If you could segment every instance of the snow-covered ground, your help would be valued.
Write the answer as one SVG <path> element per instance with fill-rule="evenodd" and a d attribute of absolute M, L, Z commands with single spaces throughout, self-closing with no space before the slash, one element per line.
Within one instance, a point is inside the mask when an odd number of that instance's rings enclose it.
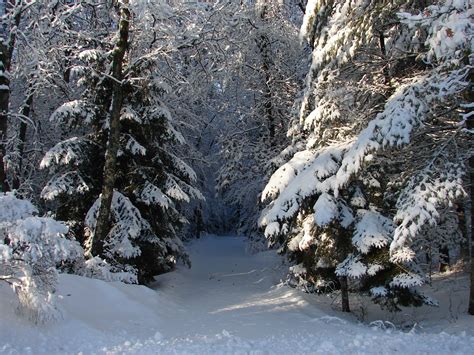
<path fill-rule="evenodd" d="M 391 319 L 401 324 L 418 324 L 409 331 L 398 331 L 386 322 L 386 329 L 359 323 L 354 315 L 343 315 L 334 310 L 329 297 L 309 295 L 278 284 L 282 275 L 281 259 L 272 251 L 251 255 L 245 253 L 245 240 L 241 238 L 208 236 L 190 244 L 189 248 L 193 265 L 191 269 L 181 268 L 174 272 L 159 276 L 153 290 L 146 287 L 104 282 L 70 275 L 61 275 L 59 288 L 60 304 L 63 309 L 63 319 L 46 326 L 33 326 L 15 314 L 15 302 L 10 289 L 4 285 L 0 285 L 0 352 L 41 354 L 104 353 L 194 353 L 282 354 L 317 353 L 327 354 L 346 353 L 385 353 L 468 354 L 474 352 L 474 318 L 461 315 L 456 287 L 460 287 L 459 294 L 465 294 L 462 277 L 457 282 L 437 280 L 435 292 L 445 298 L 441 308 L 409 310 Z M 366 304 L 368 321 L 386 316 Z M 356 307 L 365 304 L 362 300 Z"/>

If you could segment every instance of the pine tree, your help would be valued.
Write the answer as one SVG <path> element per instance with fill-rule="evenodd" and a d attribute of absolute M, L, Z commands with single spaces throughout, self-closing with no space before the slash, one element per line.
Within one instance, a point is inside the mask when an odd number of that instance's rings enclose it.
<path fill-rule="evenodd" d="M 148 282 L 157 274 L 171 269 L 179 258 L 188 262 L 179 234 L 179 227 L 186 221 L 179 211 L 179 203 L 203 196 L 192 185 L 196 178 L 194 171 L 173 153 L 173 147 L 185 141 L 182 136 L 173 126 L 172 116 L 163 101 L 167 87 L 157 74 L 163 52 L 159 50 L 143 53 L 141 48 L 122 39 L 124 57 L 121 77 L 109 71 L 114 69 L 115 51 L 94 43 L 87 43 L 88 49 L 82 48 L 76 58 L 70 75 L 78 77 L 82 90 L 80 98 L 66 103 L 56 110 L 50 118 L 66 129 L 65 133 L 71 137 L 62 141 L 48 151 L 42 162 L 43 167 L 55 168 L 55 174 L 45 187 L 42 194 L 45 199 L 57 201 L 57 217 L 65 220 L 72 225 L 77 237 L 86 247 L 90 259 L 88 263 L 102 268 L 105 264 L 99 259 L 103 257 L 113 272 L 129 281 Z M 94 247 L 101 208 L 106 202 L 99 194 L 106 184 L 111 187 L 110 206 L 103 235 L 99 238 L 100 248 Z M 116 96 L 111 95 L 119 84 L 120 111 L 112 105 Z M 115 161 L 106 165 L 111 153 L 115 155 Z M 122 21 L 127 22 L 127 13 L 122 11 Z M 111 142 L 109 138 L 114 131 L 118 136 Z M 110 152 L 111 144 L 115 145 L 116 152 Z M 114 172 L 113 182 L 107 173 Z M 119 119 L 113 125 L 113 119 Z"/>
<path fill-rule="evenodd" d="M 368 291 L 378 303 L 395 311 L 399 305 L 434 303 L 415 290 L 424 282 L 424 271 L 420 266 L 417 240 L 423 236 L 425 225 L 438 226 L 440 212 L 463 195 L 462 178 L 466 154 L 452 151 L 453 146 L 466 146 L 468 140 L 458 127 L 464 124 L 455 111 L 461 104 L 460 95 L 467 87 L 467 71 L 462 62 L 472 29 L 466 22 L 468 10 L 467 2 L 435 5 L 425 10 L 425 15 L 410 15 L 406 12 L 424 10 L 415 2 L 404 3 L 362 0 L 354 2 L 334 1 L 309 1 L 302 31 L 313 47 L 313 58 L 299 120 L 294 127 L 296 154 L 275 172 L 263 193 L 263 199 L 271 201 L 259 222 L 266 227 L 265 235 L 274 243 L 283 243 L 284 248 L 299 265 L 293 268 L 294 279 L 319 290 L 333 284 L 342 289 L 343 310 L 348 310 L 348 295 L 344 278 L 348 276 L 355 291 Z M 454 30 L 443 24 L 443 20 L 452 16 L 461 20 Z M 438 41 L 442 36 L 452 38 L 449 49 Z M 428 67 L 422 60 L 423 56 L 434 65 Z M 429 29 L 425 33 L 415 23 Z M 442 106 L 453 108 L 447 112 L 443 111 Z M 426 47 L 418 45 L 425 41 Z M 410 55 L 401 55 L 401 50 Z"/>

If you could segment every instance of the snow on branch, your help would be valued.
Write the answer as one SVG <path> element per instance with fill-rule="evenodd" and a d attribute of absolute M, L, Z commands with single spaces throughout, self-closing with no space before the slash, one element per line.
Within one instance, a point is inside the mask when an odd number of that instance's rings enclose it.
<path fill-rule="evenodd" d="M 52 178 L 43 189 L 41 193 L 41 198 L 48 200 L 53 200 L 59 196 L 63 194 L 71 196 L 78 195 L 83 195 L 91 189 L 89 187 L 81 176 L 77 171 L 70 171 Z"/>
<path fill-rule="evenodd" d="M 359 171 L 366 156 L 373 151 L 386 147 L 397 147 L 409 143 L 413 130 L 422 124 L 430 110 L 430 106 L 433 102 L 441 101 L 466 89 L 468 84 L 465 80 L 468 72 L 465 68 L 446 72 L 435 70 L 430 74 L 416 77 L 401 85 L 389 99 L 385 105 L 384 110 L 376 116 L 358 136 L 344 155 L 341 165 L 333 179 L 331 186 L 335 193 L 346 185 L 352 176 Z"/>
<path fill-rule="evenodd" d="M 458 198 L 465 195 L 462 178 L 465 169 L 462 165 L 453 163 L 446 162 L 441 168 L 437 169 L 429 168 L 424 170 L 411 178 L 407 185 L 402 191 L 397 202 L 397 213 L 394 218 L 398 225 L 394 233 L 394 239 L 390 246 L 391 258 L 394 262 L 407 262 L 413 260 L 415 253 L 410 247 L 412 241 L 418 234 L 426 224 L 434 226 L 438 223 L 439 216 L 438 209 L 442 206 L 449 205 Z"/>
<path fill-rule="evenodd" d="M 149 182 L 146 182 L 144 188 L 139 192 L 137 194 L 139 200 L 147 205 L 157 205 L 163 208 L 167 209 L 168 207 L 174 205 L 170 198 L 163 193 L 161 189 Z"/>
<path fill-rule="evenodd" d="M 11 194 L 0 194 L 0 280 L 8 281 L 17 295 L 20 303 L 19 312 L 37 324 L 60 317 L 60 312 L 55 303 L 54 290 L 57 283 L 57 272 L 56 267 L 59 263 L 67 261 L 76 261 L 82 257 L 83 251 L 78 242 L 64 238 L 68 230 L 67 226 L 50 218 L 38 217 L 32 215 L 38 212 L 35 207 L 27 201 L 17 199 Z"/>
<path fill-rule="evenodd" d="M 348 145 L 344 143 L 323 148 L 314 152 L 310 151 L 297 152 L 294 157 L 280 168 L 273 174 L 262 195 L 262 201 L 277 195 L 279 192 L 278 196 L 262 214 L 259 223 L 263 226 L 269 225 L 269 223 L 279 221 L 293 217 L 297 212 L 302 201 L 309 196 L 318 192 L 327 192 L 330 186 L 327 178 L 333 176 L 337 171 L 339 167 L 338 163 L 341 159 Z"/>
<path fill-rule="evenodd" d="M 112 259 L 116 256 L 127 259 L 132 258 L 141 254 L 140 248 L 133 241 L 148 233 L 152 233 L 149 223 L 142 217 L 140 212 L 133 204 L 130 199 L 125 196 L 118 191 L 114 191 L 111 209 L 111 218 L 112 226 L 104 243 L 105 253 Z M 85 224 L 88 229 L 88 234 L 93 235 L 95 229 L 98 213 L 100 206 L 100 196 L 95 202 L 86 215 Z"/>
<path fill-rule="evenodd" d="M 362 216 L 356 224 L 352 241 L 354 245 L 360 253 L 367 254 L 373 247 L 378 248 L 382 248 L 388 245 L 391 241 L 394 228 L 392 220 L 383 216 L 379 213 L 374 211 L 365 211 Z"/>
<path fill-rule="evenodd" d="M 464 57 L 467 52 L 474 53 L 474 9 L 470 0 L 445 0 L 443 5 L 432 5 L 427 7 L 423 12 L 416 15 L 404 12 L 397 13 L 401 21 L 411 27 L 418 26 L 428 29 L 428 35 L 425 44 L 429 49 L 426 58 L 430 61 L 436 60 L 441 61 L 456 61 Z"/>
<path fill-rule="evenodd" d="M 81 125 L 84 124 L 90 124 L 96 116 L 96 112 L 94 107 L 90 103 L 85 100 L 75 100 L 73 101 L 67 102 L 54 111 L 50 117 L 50 121 L 55 123 L 59 125 L 71 126 L 75 124 Z"/>
<path fill-rule="evenodd" d="M 48 151 L 43 158 L 40 164 L 40 169 L 48 168 L 53 165 L 64 165 L 73 164 L 78 165 L 84 161 L 87 156 L 87 149 L 94 143 L 89 140 L 82 137 L 72 137 L 57 144 Z"/>

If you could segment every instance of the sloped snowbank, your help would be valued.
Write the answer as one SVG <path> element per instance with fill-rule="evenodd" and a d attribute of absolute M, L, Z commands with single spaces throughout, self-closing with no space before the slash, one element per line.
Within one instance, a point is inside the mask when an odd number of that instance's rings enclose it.
<path fill-rule="evenodd" d="M 76 353 L 80 351 L 87 353 L 99 351 L 105 347 L 122 343 L 124 339 L 153 336 L 162 326 L 159 315 L 159 297 L 155 291 L 142 286 L 125 285 L 117 282 L 109 283 L 97 280 L 71 275 L 60 275 L 57 296 L 62 315 L 62 319 L 50 324 L 36 326 L 23 319 L 16 314 L 17 302 L 11 289 L 4 284 L 0 284 L 0 352 L 23 353 Z"/>
<path fill-rule="evenodd" d="M 167 353 L 188 354 L 221 354 L 231 353 L 244 354 L 359 353 L 370 354 L 391 353 L 472 354 L 474 339 L 474 320 L 467 316 L 459 316 L 456 322 L 451 318 L 445 321 L 441 319 L 450 308 L 423 310 L 423 323 L 407 333 L 389 327 L 385 330 L 358 323 L 352 315 L 344 316 L 332 309 L 329 301 L 276 284 L 286 268 L 281 266 L 281 260 L 273 251 L 253 255 L 245 254 L 245 241 L 241 238 L 208 236 L 192 244 L 190 250 L 193 269 L 181 268 L 175 272 L 161 275 L 154 286 L 157 291 L 141 286 L 110 283 L 69 275 L 61 275 L 58 293 L 63 319 L 45 326 L 34 326 L 15 315 L 15 301 L 11 290 L 5 285 L 0 285 L 0 352 L 22 354 L 132 353 L 145 354 Z M 455 286 L 440 282 L 438 292 L 446 293 Z"/>

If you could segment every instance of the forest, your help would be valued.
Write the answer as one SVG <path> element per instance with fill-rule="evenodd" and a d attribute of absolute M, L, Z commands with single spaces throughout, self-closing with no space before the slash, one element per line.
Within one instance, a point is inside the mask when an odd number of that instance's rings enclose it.
<path fill-rule="evenodd" d="M 0 0 L 0 314 L 0 352 L 13 353 L 284 353 L 380 353 L 376 343 L 387 341 L 386 353 L 434 351 L 427 344 L 432 340 L 440 343 L 435 353 L 470 353 L 474 339 L 474 258 L 472 198 L 474 159 L 474 4 L 469 0 Z M 59 344 L 70 336 L 59 332 L 62 322 L 98 322 L 100 312 L 124 297 L 137 308 L 137 324 L 144 321 L 140 340 L 130 346 L 131 326 L 110 330 L 117 339 L 72 327 L 71 332 L 85 334 L 75 343 Z M 114 322 L 131 322 L 117 303 L 107 314 L 96 327 L 102 332 Z M 332 326 L 309 344 L 312 333 L 278 341 L 265 338 L 296 329 L 297 333 Z M 351 339 L 369 338 L 371 326 L 381 332 L 372 341 L 337 345 L 337 331 Z M 28 338 L 35 328 L 50 332 L 20 348 L 12 338 Z M 99 312 L 86 321 L 79 317 L 82 298 L 91 302 L 89 312 Z M 452 320 L 444 329 L 434 314 L 446 310 Z M 254 333 L 242 324 L 264 328 L 273 321 L 275 329 Z M 214 322 L 223 323 L 210 333 L 199 333 L 200 322 L 211 329 Z M 253 306 L 256 319 L 248 320 L 242 308 Z M 395 321 L 415 312 L 425 323 L 415 320 Z M 297 313 L 320 323 L 302 325 Z M 200 304 L 198 292 L 217 295 Z M 144 307 L 160 309 L 156 321 Z M 177 328 L 166 334 L 166 319 Z M 421 337 L 407 340 L 406 329 Z M 151 329 L 155 331 L 145 342 L 143 333 Z M 94 339 L 87 349 L 79 340 Z M 272 312 L 262 305 L 275 304 Z M 182 307 L 190 307 L 187 319 Z"/>

